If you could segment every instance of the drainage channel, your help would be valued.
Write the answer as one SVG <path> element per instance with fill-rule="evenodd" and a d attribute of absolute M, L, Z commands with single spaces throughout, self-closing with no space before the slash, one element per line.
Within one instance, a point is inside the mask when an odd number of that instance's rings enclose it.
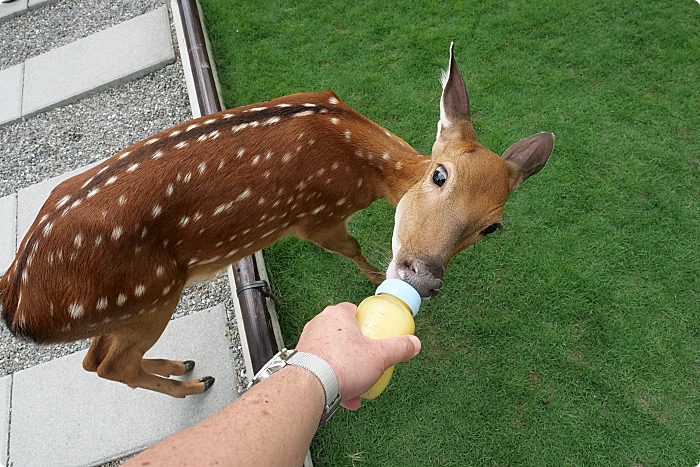
<path fill-rule="evenodd" d="M 262 252 L 258 251 L 255 255 L 247 257 L 235 264 L 228 267 L 228 275 L 231 286 L 241 344 L 245 360 L 247 377 L 251 378 L 278 350 L 284 347 L 275 309 L 273 298 L 269 292 L 269 280 L 264 264 Z M 194 117 L 215 113 L 223 109 L 215 68 L 202 19 L 202 10 L 197 0 L 172 0 L 173 15 L 180 15 L 181 23 L 177 33 L 183 37 L 178 42 L 186 47 L 186 53 L 180 53 L 183 57 L 183 67 L 188 80 L 188 88 L 194 91 L 195 95 L 190 94 Z M 304 462 L 304 467 L 313 467 L 311 456 L 309 451 Z"/>

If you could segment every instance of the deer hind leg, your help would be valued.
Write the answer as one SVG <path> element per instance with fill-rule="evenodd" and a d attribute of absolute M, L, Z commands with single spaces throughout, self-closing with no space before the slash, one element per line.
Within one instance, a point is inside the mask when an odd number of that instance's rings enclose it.
<path fill-rule="evenodd" d="M 373 266 L 365 257 L 362 252 L 361 247 L 357 239 L 350 234 L 347 229 L 347 222 L 345 221 L 340 223 L 326 224 L 319 226 L 314 226 L 306 230 L 303 237 L 312 241 L 319 246 L 328 250 L 342 255 L 350 259 L 371 282 L 376 285 L 380 284 L 385 278 L 385 274 Z"/>
<path fill-rule="evenodd" d="M 150 322 L 141 322 L 130 328 L 107 335 L 95 337 L 83 362 L 83 367 L 89 371 L 96 371 L 99 376 L 106 379 L 125 383 L 132 388 L 144 388 L 179 398 L 204 392 L 214 383 L 214 378 L 206 377 L 199 380 L 189 380 L 185 381 L 173 380 L 162 376 L 182 375 L 194 368 L 194 362 L 189 361 L 183 362 L 158 359 L 144 359 L 143 355 L 155 344 L 168 323 L 177 301 L 173 300 L 173 305 L 158 309 Z"/>
<path fill-rule="evenodd" d="M 178 361 L 162 359 L 148 359 L 144 358 L 142 361 L 142 368 L 147 372 L 166 377 L 173 376 L 181 376 L 192 371 L 195 365 L 195 362 L 190 360 L 186 361 Z"/>

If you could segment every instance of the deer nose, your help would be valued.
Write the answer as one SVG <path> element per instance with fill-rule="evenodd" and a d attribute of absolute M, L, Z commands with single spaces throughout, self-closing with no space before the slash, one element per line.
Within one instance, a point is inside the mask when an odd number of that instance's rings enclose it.
<path fill-rule="evenodd" d="M 442 284 L 442 279 L 444 275 L 445 269 L 441 261 L 432 257 L 422 256 L 417 256 L 404 261 L 398 272 L 399 277 L 417 290 L 422 298 L 431 298 L 437 295 Z"/>

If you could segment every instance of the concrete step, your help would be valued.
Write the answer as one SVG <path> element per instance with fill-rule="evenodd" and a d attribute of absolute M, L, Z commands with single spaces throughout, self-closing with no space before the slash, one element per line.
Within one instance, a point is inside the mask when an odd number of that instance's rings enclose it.
<path fill-rule="evenodd" d="M 141 389 L 132 390 L 125 385 L 105 380 L 83 370 L 81 364 L 85 350 L 14 374 L 0 379 L 0 426 L 7 426 L 3 419 L 9 412 L 11 419 L 9 438 L 9 460 L 12 467 L 93 466 L 137 452 L 216 413 L 235 400 L 237 379 L 230 349 L 232 340 L 226 335 L 227 319 L 223 305 L 215 307 L 172 321 L 157 344 L 145 356 L 149 357 L 196 361 L 196 368 L 186 379 L 214 376 L 217 382 L 204 394 L 178 399 Z M 8 445 L 2 438 L 0 429 L 0 449 Z"/>
<path fill-rule="evenodd" d="M 7 21 L 12 18 L 20 15 L 32 10 L 57 2 L 59 0 L 17 0 L 12 2 L 0 4 L 0 23 Z"/>
<path fill-rule="evenodd" d="M 85 96 L 145 75 L 175 61 L 168 10 L 166 6 L 32 58 L 21 64 L 0 71 L 0 82 L 8 82 L 7 89 L 0 90 L 0 99 L 9 104 L 0 111 L 0 124 L 7 124 L 77 100 Z"/>

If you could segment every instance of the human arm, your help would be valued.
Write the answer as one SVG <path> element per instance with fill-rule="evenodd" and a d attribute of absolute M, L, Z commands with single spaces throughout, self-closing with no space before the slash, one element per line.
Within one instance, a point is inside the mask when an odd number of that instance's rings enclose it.
<path fill-rule="evenodd" d="M 324 391 L 318 379 L 310 372 L 301 368 L 288 365 L 252 388 L 236 401 L 217 414 L 159 443 L 126 463 L 124 467 L 197 465 L 242 466 L 301 466 L 319 422 L 325 402 Z M 297 350 L 317 355 L 330 364 L 337 376 L 344 406 L 352 410 L 360 408 L 359 396 L 373 385 L 387 368 L 415 356 L 420 349 L 420 341 L 414 336 L 401 336 L 379 341 L 369 339 L 362 335 L 355 319 L 355 305 L 344 303 L 327 308 L 306 325 L 297 345 Z"/>

